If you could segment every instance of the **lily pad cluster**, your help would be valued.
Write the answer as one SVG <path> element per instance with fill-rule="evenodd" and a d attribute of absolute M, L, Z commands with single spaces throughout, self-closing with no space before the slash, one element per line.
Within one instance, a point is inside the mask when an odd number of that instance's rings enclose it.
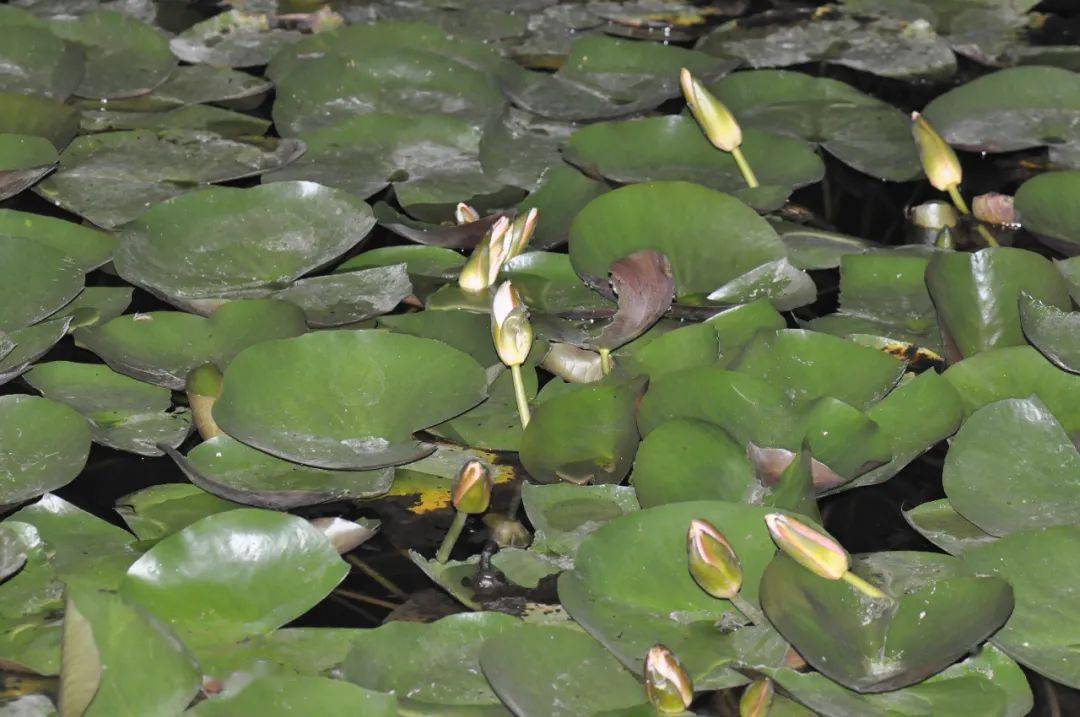
<path fill-rule="evenodd" d="M 1018 1 L 848 0 L 828 7 L 637 0 L 316 3 L 20 0 L 0 6 L 0 597 L 0 669 L 8 676 L 0 713 L 26 715 L 514 715 L 521 717 L 691 714 L 757 717 L 1023 717 L 1046 691 L 1080 690 L 1080 454 L 1080 80 L 1075 49 L 1052 33 L 1077 14 Z M 890 539 L 873 526 L 903 515 Z"/>

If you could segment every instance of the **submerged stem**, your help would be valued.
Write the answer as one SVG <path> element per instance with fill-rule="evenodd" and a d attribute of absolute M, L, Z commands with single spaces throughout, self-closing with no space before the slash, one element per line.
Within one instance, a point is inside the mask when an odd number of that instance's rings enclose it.
<path fill-rule="evenodd" d="M 849 584 L 854 587 L 865 595 L 872 598 L 879 599 L 888 597 L 885 593 L 861 578 L 849 570 L 843 574 L 842 579 Z"/>
<path fill-rule="evenodd" d="M 602 375 L 606 376 L 609 375 L 613 368 L 613 361 L 612 361 L 610 349 L 600 348 L 598 350 L 600 357 Z"/>
<path fill-rule="evenodd" d="M 971 215 L 970 210 L 966 202 L 960 193 L 957 185 L 953 185 L 948 188 L 949 195 L 953 203 L 962 215 Z M 975 228 L 989 247 L 998 247 L 999 244 L 992 234 L 980 223 L 976 223 Z"/>
<path fill-rule="evenodd" d="M 523 429 L 526 428 L 531 418 L 529 406 L 520 365 L 512 365 L 510 369 L 512 376 L 517 407 L 521 423 Z"/>
<path fill-rule="evenodd" d="M 753 171 L 742 152 L 740 147 L 733 147 L 731 153 L 744 179 L 749 187 L 754 188 L 758 187 L 759 183 Z"/>
<path fill-rule="evenodd" d="M 453 548 L 461 534 L 465 524 L 468 514 L 460 511 L 456 512 L 453 520 L 436 554 L 436 561 L 440 563 L 446 563 Z"/>

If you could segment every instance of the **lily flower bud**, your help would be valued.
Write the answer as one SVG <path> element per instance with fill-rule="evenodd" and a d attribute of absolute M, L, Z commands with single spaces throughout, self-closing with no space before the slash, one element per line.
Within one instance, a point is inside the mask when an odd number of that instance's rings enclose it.
<path fill-rule="evenodd" d="M 508 366 L 519 366 L 524 363 L 531 349 L 533 341 L 533 332 L 520 296 L 510 281 L 506 281 L 497 290 L 492 301 L 491 326 L 494 345 L 501 361 Z"/>
<path fill-rule="evenodd" d="M 829 536 L 812 528 L 789 516 L 779 513 L 765 515 L 765 520 L 773 539 L 780 549 L 790 557 L 817 575 L 830 580 L 838 580 L 844 577 L 849 568 L 849 556 L 842 546 Z"/>
<path fill-rule="evenodd" d="M 696 519 L 691 521 L 687 534 L 687 550 L 690 574 L 698 585 L 708 594 L 721 599 L 729 599 L 737 595 L 742 585 L 743 573 L 740 560 L 722 533 L 707 521 Z"/>
<path fill-rule="evenodd" d="M 657 711 L 663 714 L 681 714 L 689 707 L 693 700 L 693 687 L 690 679 L 677 657 L 665 646 L 658 644 L 650 649 L 645 659 L 644 672 L 646 691 L 649 701 Z"/>
<path fill-rule="evenodd" d="M 461 202 L 456 206 L 454 214 L 455 222 L 459 225 L 471 223 L 479 220 L 480 216 L 476 209 L 465 203 Z"/>
<path fill-rule="evenodd" d="M 962 180 L 962 168 L 954 151 L 951 147 L 918 112 L 912 112 L 912 133 L 917 146 L 924 171 L 933 187 L 941 191 L 947 191 L 958 186 Z"/>
<path fill-rule="evenodd" d="M 507 260 L 508 246 L 507 236 L 510 225 L 509 219 L 504 216 L 495 222 L 483 240 L 476 247 L 458 276 L 459 286 L 465 291 L 473 293 L 483 292 L 493 285 L 503 264 Z"/>
<path fill-rule="evenodd" d="M 762 678 L 752 683 L 745 688 L 739 703 L 739 717 L 767 717 L 774 695 L 774 686 L 772 680 L 768 678 Z"/>
<path fill-rule="evenodd" d="M 725 105 L 704 87 L 685 67 L 680 70 L 680 83 L 684 97 L 690 110 L 712 144 L 723 151 L 731 152 L 742 144 L 742 131 L 735 118 Z"/>
<path fill-rule="evenodd" d="M 459 513 L 468 514 L 479 514 L 484 512 L 488 509 L 493 488 L 493 481 L 488 467 L 478 459 L 470 459 L 462 467 L 456 476 L 452 492 L 452 504 Z"/>
<path fill-rule="evenodd" d="M 509 236 L 510 252 L 506 262 L 521 254 L 534 234 L 538 218 L 538 209 L 534 207 L 524 214 L 517 217 L 511 227 Z"/>

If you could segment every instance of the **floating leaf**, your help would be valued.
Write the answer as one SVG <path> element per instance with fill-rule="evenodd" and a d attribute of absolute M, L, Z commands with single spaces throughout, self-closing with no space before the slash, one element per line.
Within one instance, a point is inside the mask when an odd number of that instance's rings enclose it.
<path fill-rule="evenodd" d="M 46 244 L 24 238 L 0 236 L 0 331 L 15 331 L 35 323 L 51 315 L 77 296 L 83 288 L 83 273 L 73 259 Z"/>
<path fill-rule="evenodd" d="M 922 504 L 904 512 L 904 516 L 908 523 L 925 538 L 946 552 L 958 556 L 970 549 L 997 540 L 994 536 L 987 533 L 958 513 L 947 499 L 941 499 Z"/>
<path fill-rule="evenodd" d="M 58 158 L 56 151 L 52 144 L 43 138 L 30 135 L 0 134 L 0 199 L 9 198 L 31 186 L 55 168 Z"/>
<path fill-rule="evenodd" d="M 1025 229 L 1037 235 L 1051 246 L 1072 255 L 1080 252 L 1080 213 L 1077 209 L 1077 200 L 1080 196 L 1080 171 L 1065 172 L 1049 172 L 1038 175 L 1021 185 L 1015 196 L 1015 208 Z"/>
<path fill-rule="evenodd" d="M 590 178 L 565 164 L 553 167 L 542 176 L 539 186 L 518 205 L 519 214 L 535 207 L 541 217 L 529 246 L 541 250 L 550 249 L 568 242 L 572 221 L 589 202 L 609 190 L 607 184 Z"/>
<path fill-rule="evenodd" d="M 171 51 L 183 61 L 196 65 L 233 68 L 265 65 L 279 48 L 300 40 L 301 36 L 297 31 L 271 27 L 271 19 L 269 15 L 230 10 L 193 25 L 169 41 Z"/>
<path fill-rule="evenodd" d="M 303 310 L 308 324 L 313 328 L 339 326 L 362 322 L 390 312 L 403 300 L 412 294 L 412 287 L 404 264 L 346 272 L 342 272 L 297 280 L 287 288 L 273 292 L 272 297 L 297 305 Z"/>
<path fill-rule="evenodd" d="M 9 134 L 38 136 L 48 140 L 58 149 L 66 147 L 78 131 L 78 117 L 76 112 L 68 106 L 54 100 L 42 97 L 4 91 L 0 93 L 0 133 Z"/>
<path fill-rule="evenodd" d="M 181 483 L 165 483 L 148 487 L 117 499 L 115 510 L 141 541 L 157 541 L 174 533 L 209 515 L 236 509 L 243 506 L 214 496 L 193 485 Z"/>
<path fill-rule="evenodd" d="M 265 134 L 270 125 L 269 121 L 221 108 L 204 105 L 190 105 L 162 112 L 123 112 L 104 109 L 84 111 L 79 124 L 84 133 L 125 130 L 173 131 L 180 130 L 213 132 L 223 137 L 233 138 L 256 137 Z"/>
<path fill-rule="evenodd" d="M 77 224 L 52 217 L 9 209 L 0 209 L 0 235 L 27 239 L 47 245 L 59 251 L 74 260 L 85 273 L 110 261 L 117 242 L 116 238 L 107 233 Z"/>
<path fill-rule="evenodd" d="M 0 492 L 0 505 L 12 506 L 66 485 L 81 472 L 86 462 L 90 445 L 90 429 L 80 415 L 65 405 L 43 398 L 20 395 L 0 395 L 0 442 L 5 447 L 0 454 L 0 478 L 3 482 Z"/>
<path fill-rule="evenodd" d="M 1065 370 L 1074 373 L 1080 373 L 1080 312 L 1067 312 L 1045 303 L 1023 292 L 1020 297 L 1020 315 L 1022 328 L 1029 341 L 1045 356 L 1056 365 Z"/>
<path fill-rule="evenodd" d="M 638 504 L 633 488 L 609 484 L 589 486 L 579 486 L 563 483 L 544 485 L 527 483 L 522 485 L 522 503 L 535 530 L 531 549 L 557 555 L 573 555 L 586 536 L 611 520 L 620 516 L 638 510 Z"/>
<path fill-rule="evenodd" d="M 14 6 L 6 5 L 0 13 L 0 27 L 4 28 L 5 42 L 0 54 L 0 91 L 37 94 L 61 101 L 65 100 L 76 88 L 82 80 L 85 62 L 85 55 L 81 47 L 73 43 L 66 42 L 52 33 L 47 23 Z"/>
<path fill-rule="evenodd" d="M 498 181 L 527 190 L 534 190 L 544 181 L 546 176 L 564 169 L 559 150 L 574 131 L 573 123 L 546 120 L 516 108 L 508 108 L 504 113 L 487 121 L 479 146 L 480 160 L 486 173 Z"/>
<path fill-rule="evenodd" d="M 267 717 L 302 717 L 313 713 L 328 717 L 344 717 L 357 714 L 358 710 L 372 717 L 393 717 L 398 714 L 394 696 L 367 690 L 340 680 L 317 677 L 277 675 L 255 679 L 233 692 L 227 692 L 203 701 L 183 714 L 187 717 L 227 717 L 240 714 L 258 714 Z"/>
<path fill-rule="evenodd" d="M 379 201 L 374 206 L 374 212 L 380 226 L 386 227 L 395 233 L 417 243 L 441 247 L 471 249 L 477 245 L 504 214 L 496 213 L 488 215 L 476 221 L 460 224 L 432 224 L 413 219 L 399 212 L 385 202 Z"/>

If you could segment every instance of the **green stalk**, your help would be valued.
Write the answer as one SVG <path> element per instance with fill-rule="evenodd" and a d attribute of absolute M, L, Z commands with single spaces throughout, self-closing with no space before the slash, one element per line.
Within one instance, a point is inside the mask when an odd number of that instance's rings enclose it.
<path fill-rule="evenodd" d="M 752 169 L 741 151 L 741 147 L 733 147 L 731 153 L 736 162 L 739 169 L 747 184 L 751 188 L 755 188 L 760 185 Z"/>
<path fill-rule="evenodd" d="M 861 578 L 849 570 L 842 577 L 843 580 L 867 596 L 876 599 L 888 598 L 886 594 Z"/>
<path fill-rule="evenodd" d="M 605 376 L 609 375 L 613 368 L 613 361 L 612 361 L 610 349 L 601 348 L 598 350 L 600 357 L 602 374 Z"/>
<path fill-rule="evenodd" d="M 523 429 L 526 428 L 531 418 L 529 406 L 520 365 L 510 366 L 518 412 Z"/>
<path fill-rule="evenodd" d="M 453 548 L 461 534 L 465 524 L 468 514 L 459 511 L 456 512 L 453 520 L 437 552 L 436 557 L 437 562 L 442 563 L 446 563 Z"/>
<path fill-rule="evenodd" d="M 948 188 L 949 195 L 953 203 L 962 215 L 970 215 L 971 213 L 967 203 L 959 192 L 958 185 L 953 185 Z M 1000 245 L 990 232 L 980 222 L 975 225 L 980 235 L 989 247 L 997 247 Z"/>
<path fill-rule="evenodd" d="M 729 599 L 736 608 L 754 624 L 759 626 L 766 624 L 766 620 L 762 612 L 758 607 L 742 597 L 741 594 L 737 594 Z"/>

